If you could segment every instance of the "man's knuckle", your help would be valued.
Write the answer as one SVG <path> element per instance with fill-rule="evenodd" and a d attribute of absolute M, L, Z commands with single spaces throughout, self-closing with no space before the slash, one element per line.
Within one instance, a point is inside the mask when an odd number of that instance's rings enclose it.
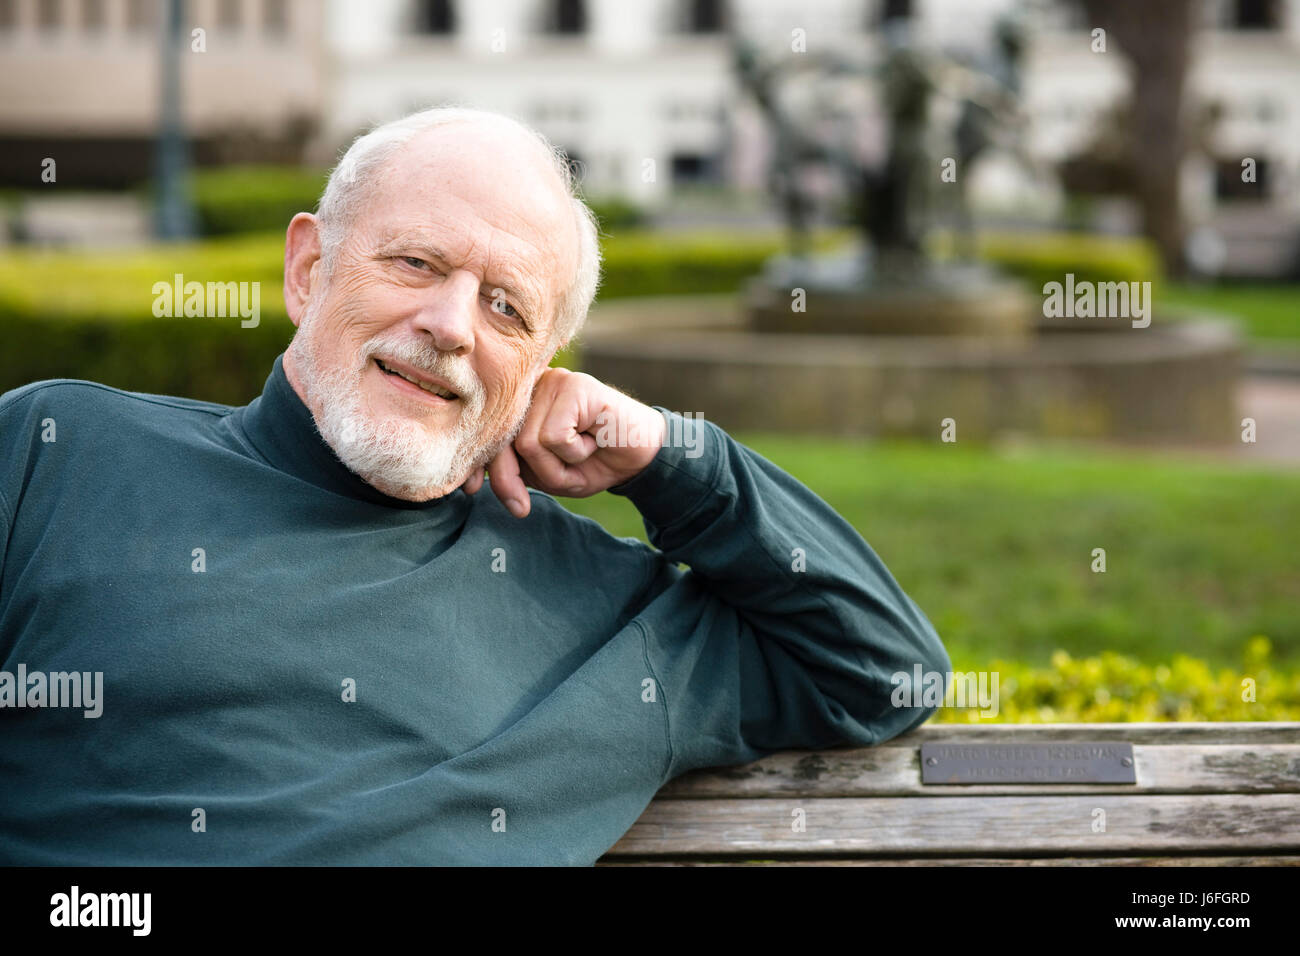
<path fill-rule="evenodd" d="M 539 431 L 539 439 L 541 444 L 545 446 L 557 446 L 567 444 L 573 437 L 572 431 L 566 427 L 553 425 L 545 427 Z"/>

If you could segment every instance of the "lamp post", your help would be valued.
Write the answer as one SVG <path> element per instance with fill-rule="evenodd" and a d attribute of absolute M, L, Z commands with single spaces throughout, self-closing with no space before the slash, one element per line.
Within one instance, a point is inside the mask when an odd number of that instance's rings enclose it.
<path fill-rule="evenodd" d="M 184 0 L 166 0 L 166 21 L 162 32 L 160 117 L 155 159 L 156 167 L 156 235 L 163 239 L 183 239 L 195 235 L 194 215 L 186 189 L 189 158 L 182 117 L 180 57 L 184 40 Z"/>

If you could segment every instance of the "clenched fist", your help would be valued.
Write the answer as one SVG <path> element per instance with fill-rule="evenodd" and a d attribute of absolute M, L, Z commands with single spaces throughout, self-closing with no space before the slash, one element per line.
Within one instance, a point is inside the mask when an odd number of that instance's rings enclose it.
<path fill-rule="evenodd" d="M 587 497 L 630 480 L 648 466 L 664 443 L 667 426 L 662 414 L 586 374 L 550 367 L 539 377 L 525 421 L 513 444 L 505 447 L 487 466 L 492 490 L 516 517 L 525 517 L 530 509 L 528 485 L 553 496 Z M 482 468 L 461 486 L 469 494 L 477 492 L 485 482 Z"/>

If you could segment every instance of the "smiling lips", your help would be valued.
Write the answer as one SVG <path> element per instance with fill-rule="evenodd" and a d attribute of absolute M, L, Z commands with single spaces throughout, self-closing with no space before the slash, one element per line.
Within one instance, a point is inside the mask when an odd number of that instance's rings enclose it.
<path fill-rule="evenodd" d="M 405 367 L 399 368 L 394 363 L 375 358 L 374 363 L 387 375 L 404 380 L 430 394 L 445 400 L 450 401 L 458 399 L 458 395 L 438 382 L 418 375 L 415 371 Z"/>

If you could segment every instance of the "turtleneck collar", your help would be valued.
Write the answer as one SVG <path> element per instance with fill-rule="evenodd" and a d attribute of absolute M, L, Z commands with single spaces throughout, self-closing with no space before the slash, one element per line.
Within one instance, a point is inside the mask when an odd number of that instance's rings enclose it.
<path fill-rule="evenodd" d="M 423 502 L 412 502 L 387 495 L 366 482 L 343 463 L 321 436 L 310 411 L 290 384 L 284 371 L 282 353 L 276 359 L 261 396 L 235 412 L 237 424 L 257 451 L 274 467 L 328 491 L 396 509 L 429 509 L 444 506 L 451 502 L 462 504 L 469 500 L 464 491 L 457 489 L 448 495 Z"/>

